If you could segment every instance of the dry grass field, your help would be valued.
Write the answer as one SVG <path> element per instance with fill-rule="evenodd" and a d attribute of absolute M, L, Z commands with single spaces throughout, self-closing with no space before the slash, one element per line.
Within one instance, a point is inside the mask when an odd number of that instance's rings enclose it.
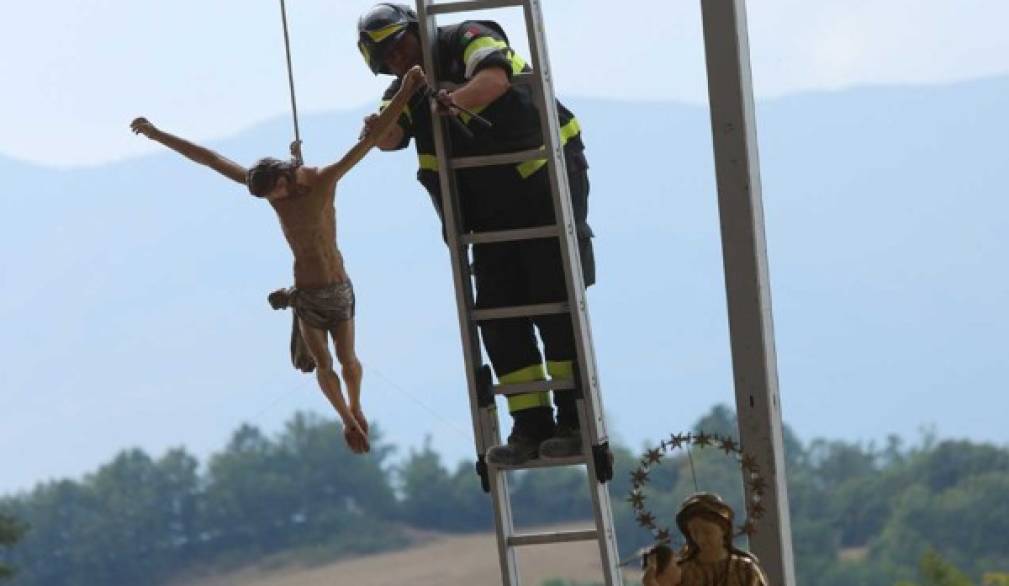
<path fill-rule="evenodd" d="M 313 566 L 291 566 L 271 569 L 247 568 L 226 574 L 190 580 L 173 586 L 501 586 L 494 534 L 476 534 L 465 536 L 431 535 L 405 550 L 361 557 Z M 584 583 L 602 582 L 598 552 L 594 542 L 584 542 L 519 549 L 519 564 L 523 586 L 541 586 L 544 581 L 557 578 Z M 640 572 L 628 571 L 625 576 L 630 584 L 640 579 Z"/>

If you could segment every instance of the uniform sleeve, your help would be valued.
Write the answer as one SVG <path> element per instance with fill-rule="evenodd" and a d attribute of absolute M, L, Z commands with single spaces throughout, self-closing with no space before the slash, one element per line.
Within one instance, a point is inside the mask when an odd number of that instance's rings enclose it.
<path fill-rule="evenodd" d="M 521 66 L 515 69 L 516 59 L 513 53 L 504 37 L 492 28 L 476 22 L 470 22 L 463 25 L 459 34 L 459 52 L 464 68 L 464 77 L 468 80 L 481 70 L 490 67 L 498 67 L 504 69 L 509 77 L 522 70 Z"/>
<path fill-rule="evenodd" d="M 399 150 L 408 146 L 413 135 L 412 113 L 409 102 L 397 119 L 397 124 L 403 131 L 403 136 L 401 141 L 394 149 Z M 399 89 L 401 82 L 397 77 L 390 85 L 383 94 L 382 101 L 379 110 L 380 112 L 388 106 Z"/>

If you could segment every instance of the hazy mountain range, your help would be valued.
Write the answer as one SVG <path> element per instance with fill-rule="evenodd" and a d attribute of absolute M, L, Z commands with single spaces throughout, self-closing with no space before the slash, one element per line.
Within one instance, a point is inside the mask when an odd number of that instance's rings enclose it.
<path fill-rule="evenodd" d="M 940 435 L 1008 443 L 1009 237 L 1009 147 L 1009 76 L 944 86 L 879 87 L 795 96 L 758 103 L 759 141 L 784 418 L 802 436 L 879 439 L 893 432 L 912 440 L 922 425 L 935 425 Z M 311 377 L 296 373 L 287 362 L 288 314 L 270 311 L 265 293 L 290 281 L 290 255 L 268 206 L 213 172 L 168 152 L 87 169 L 54 170 L 1 158 L 0 371 L 0 492 L 24 488 L 41 479 L 84 472 L 130 444 L 156 452 L 182 443 L 201 456 L 218 448 L 242 420 L 274 430 L 294 409 L 328 410 Z M 589 298 L 611 435 L 634 446 L 684 428 L 715 402 L 733 402 L 708 115 L 704 108 L 675 103 L 566 100 L 582 122 L 591 168 L 590 222 L 595 230 L 599 280 Z M 451 462 L 473 452 L 449 266 L 431 204 L 414 177 L 416 161 L 412 148 L 399 154 L 373 153 L 339 186 L 339 239 L 357 290 L 359 351 L 365 364 L 366 410 L 400 446 L 417 446 L 427 434 Z M 364 110 L 304 116 L 305 156 L 310 164 L 332 161 L 355 141 Z M 267 154 L 282 155 L 290 138 L 289 120 L 279 119 L 210 145 L 243 164 Z"/>

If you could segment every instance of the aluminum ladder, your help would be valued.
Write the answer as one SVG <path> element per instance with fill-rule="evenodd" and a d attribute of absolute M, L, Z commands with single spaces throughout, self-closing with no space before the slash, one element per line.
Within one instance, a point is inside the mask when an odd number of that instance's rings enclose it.
<path fill-rule="evenodd" d="M 450 253 L 477 454 L 477 468 L 484 490 L 492 497 L 503 586 L 520 585 L 516 551 L 518 547 L 581 541 L 597 541 L 606 586 L 623 585 L 607 482 L 612 476 L 612 459 L 604 420 L 574 219 L 562 147 L 540 0 L 472 0 L 435 3 L 431 0 L 416 0 L 425 71 L 433 89 L 451 87 L 438 81 L 436 63 L 437 16 L 515 6 L 523 9 L 530 50 L 532 72 L 513 75 L 512 83 L 530 85 L 540 117 L 544 148 L 489 156 L 453 158 L 444 120 L 436 116 L 433 124 L 446 235 Z M 545 158 L 557 221 L 555 225 L 490 232 L 463 233 L 454 170 L 482 166 L 512 164 Z M 540 238 L 559 238 L 567 291 L 566 302 L 476 310 L 474 306 L 474 286 L 470 274 L 469 245 L 482 243 L 515 241 Z M 490 367 L 482 363 L 477 324 L 484 320 L 563 313 L 571 317 L 577 352 L 573 378 L 517 384 L 493 384 Z M 484 459 L 488 449 L 501 443 L 494 397 L 557 389 L 581 389 L 577 402 L 581 426 L 583 455 L 566 459 L 534 460 L 520 467 L 495 466 Z M 593 508 L 595 529 L 541 533 L 518 533 L 514 527 L 506 472 L 510 470 L 565 466 L 584 465 Z"/>

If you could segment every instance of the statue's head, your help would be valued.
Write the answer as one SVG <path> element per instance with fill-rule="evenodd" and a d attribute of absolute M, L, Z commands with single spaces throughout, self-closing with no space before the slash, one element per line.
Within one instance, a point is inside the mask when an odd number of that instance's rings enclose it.
<path fill-rule="evenodd" d="M 717 494 L 702 492 L 693 494 L 683 502 L 676 516 L 676 523 L 686 540 L 684 558 L 692 557 L 701 551 L 707 552 L 722 549 L 727 553 L 734 550 L 732 546 L 734 512 Z"/>
<path fill-rule="evenodd" d="M 257 197 L 271 199 L 279 199 L 293 194 L 296 189 L 296 172 L 299 165 L 293 161 L 284 161 L 268 157 L 259 160 L 248 170 L 246 180 L 247 186 L 251 194 Z"/>

